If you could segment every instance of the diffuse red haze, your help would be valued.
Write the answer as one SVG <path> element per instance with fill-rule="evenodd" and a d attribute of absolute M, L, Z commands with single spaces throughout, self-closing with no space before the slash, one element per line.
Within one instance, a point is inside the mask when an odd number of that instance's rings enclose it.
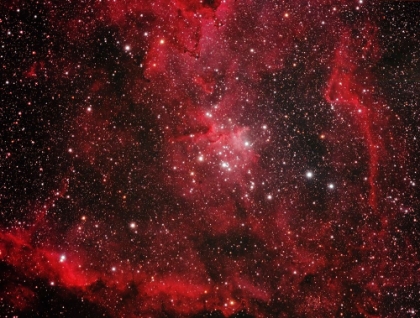
<path fill-rule="evenodd" d="M 0 160 L 2 217 L 0 237 L 0 311 L 3 316 L 36 317 L 63 316 L 100 317 L 417 317 L 419 309 L 418 240 L 418 146 L 413 143 L 418 137 L 416 57 L 419 53 L 417 12 L 419 3 L 346 1 L 125 1 L 46 2 L 31 4 L 13 0 L 1 6 L 3 61 Z"/>

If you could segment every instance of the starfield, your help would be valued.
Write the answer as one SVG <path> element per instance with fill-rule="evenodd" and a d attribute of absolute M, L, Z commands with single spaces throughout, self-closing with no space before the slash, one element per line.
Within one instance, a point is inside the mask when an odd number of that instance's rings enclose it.
<path fill-rule="evenodd" d="M 0 317 L 152 317 L 219 317 L 298 317 L 396 318 L 420 316 L 420 177 L 420 1 L 320 0 L 2 0 L 0 8 Z"/>

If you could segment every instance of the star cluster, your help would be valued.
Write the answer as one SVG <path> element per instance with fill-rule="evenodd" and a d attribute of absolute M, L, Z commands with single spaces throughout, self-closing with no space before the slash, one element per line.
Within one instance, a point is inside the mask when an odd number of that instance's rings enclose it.
<path fill-rule="evenodd" d="M 420 42 L 419 1 L 327 1 L 141 0 L 31 1 L 10 0 L 0 4 L 0 99 L 0 314 L 5 317 L 417 317 L 420 311 L 419 250 L 419 142 Z"/>

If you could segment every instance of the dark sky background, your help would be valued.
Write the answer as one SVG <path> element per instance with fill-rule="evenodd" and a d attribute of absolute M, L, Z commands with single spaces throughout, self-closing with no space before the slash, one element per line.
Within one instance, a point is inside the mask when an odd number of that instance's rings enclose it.
<path fill-rule="evenodd" d="M 0 6 L 0 316 L 7 317 L 418 317 L 420 313 L 419 239 L 420 93 L 420 1 L 373 1 L 165 0 L 5 1 Z"/>

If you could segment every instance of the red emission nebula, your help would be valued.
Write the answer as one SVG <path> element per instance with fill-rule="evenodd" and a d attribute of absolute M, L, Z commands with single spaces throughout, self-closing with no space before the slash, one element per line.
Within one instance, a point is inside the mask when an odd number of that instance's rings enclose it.
<path fill-rule="evenodd" d="M 420 317 L 419 137 L 420 117 L 420 1 L 324 0 L 80 0 L 1 1 L 0 7 L 0 317 Z"/>

